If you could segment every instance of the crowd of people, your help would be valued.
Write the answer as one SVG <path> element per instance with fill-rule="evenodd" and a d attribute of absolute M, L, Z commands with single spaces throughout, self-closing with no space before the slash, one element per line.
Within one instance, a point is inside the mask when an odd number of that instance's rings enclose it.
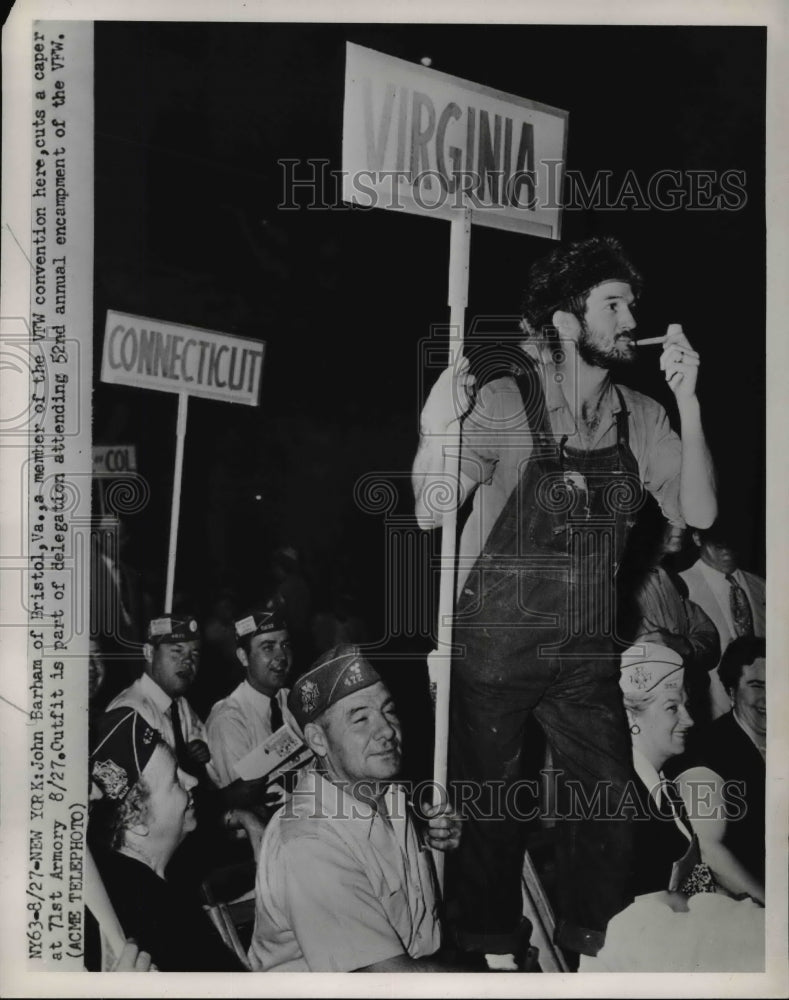
<path fill-rule="evenodd" d="M 89 838 L 102 879 L 125 932 L 160 971 L 322 970 L 341 971 L 411 971 L 453 968 L 431 960 L 441 943 L 436 889 L 429 849 L 450 850 L 457 846 L 461 824 L 448 805 L 415 810 L 397 781 L 402 759 L 402 734 L 391 693 L 357 646 L 343 643 L 326 652 L 286 690 L 292 661 L 288 628 L 277 600 L 237 621 L 238 654 L 247 678 L 212 709 L 205 728 L 185 698 L 198 669 L 201 638 L 195 618 L 163 615 L 149 622 L 143 674 L 95 717 L 91 740 L 92 805 Z M 243 830 L 247 849 L 257 866 L 254 933 L 244 962 L 223 943 L 199 903 L 197 890 L 210 871 L 228 861 L 232 852 L 219 836 L 220 828 Z M 239 765 L 284 729 L 301 740 L 312 766 L 250 779 Z M 187 834 L 198 838 L 201 850 L 188 853 L 189 864 L 172 869 Z"/>
<path fill-rule="evenodd" d="M 91 847 L 124 931 L 157 969 L 211 971 L 517 971 L 529 968 L 530 928 L 521 897 L 526 830 L 508 795 L 529 775 L 523 745 L 535 723 L 544 731 L 555 787 L 555 944 L 573 970 L 750 971 L 763 966 L 766 712 L 764 580 L 741 569 L 719 502 L 696 389 L 701 358 L 675 323 L 659 341 L 659 364 L 677 406 L 678 432 L 658 402 L 613 380 L 638 354 L 635 314 L 642 279 L 616 240 L 595 238 L 558 248 L 531 268 L 524 302 L 522 343 L 494 378 L 478 383 L 465 360 L 441 374 L 424 405 L 413 473 L 417 520 L 426 531 L 440 526 L 448 496 L 469 509 L 458 544 L 448 786 L 439 806 L 425 806 L 402 780 L 404 699 L 398 702 L 362 648 L 364 627 L 342 600 L 310 630 L 307 593 L 292 571 L 296 552 L 281 550 L 277 593 L 237 615 L 216 614 L 211 625 L 236 663 L 236 685 L 196 710 L 192 703 L 206 628 L 186 612 L 149 617 L 144 635 L 142 673 L 110 698 L 99 696 L 107 671 L 92 650 Z M 255 919 L 242 953 L 222 941 L 201 902 L 200 888 L 217 868 L 247 863 Z M 651 545 L 628 550 L 628 537 L 650 495 L 661 524 Z M 461 481 L 446 478 L 444 446 L 458 425 L 461 433 Z M 444 893 L 439 891 L 430 850 L 448 851 Z M 684 537 L 694 548 L 694 564 L 675 571 Z M 308 655 L 314 637 L 321 636 L 320 656 Z"/>

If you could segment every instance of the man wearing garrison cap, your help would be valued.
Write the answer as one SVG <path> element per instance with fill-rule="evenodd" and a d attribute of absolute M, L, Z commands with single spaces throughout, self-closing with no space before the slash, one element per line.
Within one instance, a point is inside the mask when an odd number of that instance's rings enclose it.
<path fill-rule="evenodd" d="M 424 529 L 438 526 L 455 485 L 443 473 L 447 436 L 461 424 L 461 471 L 457 504 L 474 495 L 459 545 L 455 643 L 462 652 L 453 663 L 449 759 L 451 781 L 475 781 L 484 792 L 459 852 L 456 880 L 447 887 L 459 941 L 468 949 L 501 955 L 512 953 L 521 918 L 522 831 L 517 817 L 483 819 L 495 796 L 519 781 L 525 726 L 533 713 L 545 732 L 559 776 L 560 798 L 578 781 L 591 797 L 604 785 L 618 802 L 628 779 L 630 748 L 618 684 L 618 660 L 612 647 L 613 577 L 646 487 L 672 524 L 708 527 L 717 515 L 712 466 L 702 429 L 696 387 L 700 359 L 677 323 L 669 326 L 665 336 L 646 341 L 663 349 L 637 348 L 634 311 L 642 280 L 616 240 L 597 237 L 557 248 L 532 266 L 525 295 L 520 349 L 501 347 L 488 369 L 498 374 L 484 383 L 470 374 L 466 358 L 440 375 L 422 410 L 420 444 L 413 471 L 417 518 Z M 608 919 L 629 901 L 628 868 L 632 846 L 629 823 L 575 819 L 558 824 L 563 846 L 559 868 L 557 942 L 569 952 L 595 954 L 603 942 Z M 632 363 L 637 356 L 663 371 L 678 408 L 680 435 L 672 430 L 665 411 L 656 401 L 612 380 L 614 370 Z"/>
<path fill-rule="evenodd" d="M 444 850 L 455 848 L 460 838 L 459 822 L 442 807 L 430 809 L 424 843 L 414 826 L 403 788 L 396 784 L 401 758 L 401 730 L 390 692 L 356 645 L 340 645 L 325 653 L 292 687 L 287 704 L 315 757 L 314 767 L 302 773 L 291 800 L 270 821 L 261 848 L 256 890 L 256 924 L 248 956 L 253 970 L 292 971 L 449 971 L 430 958 L 440 946 L 436 890 L 429 846 Z"/>
<path fill-rule="evenodd" d="M 194 776 L 202 776 L 210 756 L 203 724 L 185 697 L 196 679 L 200 653 L 200 635 L 197 622 L 191 615 L 163 615 L 150 621 L 147 631 L 147 641 L 143 648 L 145 660 L 143 674 L 128 687 L 119 693 L 109 705 L 107 711 L 122 708 L 133 708 L 158 732 L 173 751 L 180 767 Z"/>
<path fill-rule="evenodd" d="M 263 807 L 266 787 L 266 782 L 242 780 L 234 770 L 234 765 L 266 740 L 281 727 L 287 715 L 285 684 L 293 662 L 290 640 L 282 603 L 275 599 L 269 601 L 263 609 L 253 610 L 235 623 L 237 646 L 236 654 L 246 672 L 246 679 L 226 698 L 215 704 L 208 718 L 206 726 L 211 757 L 209 772 L 217 785 L 225 790 L 226 805 L 252 808 Z"/>

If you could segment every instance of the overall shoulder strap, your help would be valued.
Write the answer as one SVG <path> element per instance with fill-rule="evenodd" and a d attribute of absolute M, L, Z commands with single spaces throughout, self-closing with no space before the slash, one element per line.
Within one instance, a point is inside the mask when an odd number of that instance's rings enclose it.
<path fill-rule="evenodd" d="M 629 445 L 629 422 L 628 418 L 629 412 L 625 399 L 618 385 L 612 383 L 615 392 L 617 396 L 620 408 L 616 415 L 617 425 L 617 438 L 620 445 Z"/>

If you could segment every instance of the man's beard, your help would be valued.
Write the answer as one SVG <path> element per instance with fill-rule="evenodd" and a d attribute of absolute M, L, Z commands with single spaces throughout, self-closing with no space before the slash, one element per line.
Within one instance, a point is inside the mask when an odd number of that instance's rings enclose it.
<path fill-rule="evenodd" d="M 587 325 L 584 321 L 577 343 L 578 356 L 588 365 L 605 369 L 610 369 L 618 366 L 631 364 L 635 358 L 635 349 L 631 347 L 627 354 L 620 354 L 613 348 L 605 351 L 592 342 L 591 335 Z"/>

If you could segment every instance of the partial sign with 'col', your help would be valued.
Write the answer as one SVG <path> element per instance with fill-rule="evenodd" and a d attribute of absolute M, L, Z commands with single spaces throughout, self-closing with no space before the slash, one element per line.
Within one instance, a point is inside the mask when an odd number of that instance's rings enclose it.
<path fill-rule="evenodd" d="M 356 204 L 449 218 L 466 206 L 470 208 L 472 223 L 556 239 L 560 238 L 560 197 L 564 166 L 568 112 L 478 85 L 349 43 L 347 49 L 343 133 L 343 199 Z"/>
<path fill-rule="evenodd" d="M 254 406 L 258 405 L 265 343 L 236 336 L 108 310 L 103 349 L 101 381 L 191 395 Z"/>
<path fill-rule="evenodd" d="M 92 449 L 93 468 L 94 474 L 119 474 L 136 471 L 137 466 L 136 459 L 136 447 L 132 445 L 115 445 L 110 446 L 100 445 L 94 445 Z"/>

